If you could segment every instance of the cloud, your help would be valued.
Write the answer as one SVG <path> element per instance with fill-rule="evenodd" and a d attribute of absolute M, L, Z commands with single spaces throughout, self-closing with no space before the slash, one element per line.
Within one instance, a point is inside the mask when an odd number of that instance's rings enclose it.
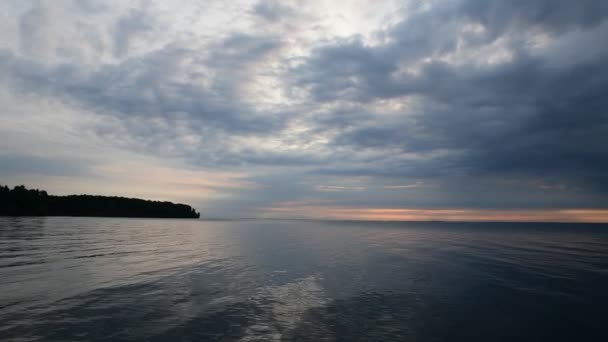
<path fill-rule="evenodd" d="M 272 0 L 268 1 L 266 0 L 257 2 L 253 7 L 253 13 L 261 17 L 266 20 L 271 22 L 275 22 L 280 20 L 286 16 L 293 14 L 293 9 L 290 7 L 285 5 L 281 2 Z"/>
<path fill-rule="evenodd" d="M 369 2 L 355 0 L 345 3 L 303 2 L 184 2 L 178 7 L 155 1 L 40 1 L 28 3 L 9 1 L 8 9 L 17 20 L 0 24 L 0 99 L 6 111 L 0 115 L 3 136 L 20 138 L 0 145 L 16 170 L 45 169 L 54 174 L 75 172 L 86 178 L 87 165 L 109 168 L 111 157 L 152 158 L 156 168 L 210 171 L 216 176 L 236 172 L 247 187 L 214 189 L 214 204 L 204 198 L 210 191 L 201 191 L 200 204 L 217 213 L 241 212 L 256 216 L 279 203 L 324 203 L 347 208 L 371 208 L 450 209 L 464 206 L 473 209 L 553 208 L 596 208 L 607 202 L 608 132 L 607 100 L 603 90 L 608 88 L 608 50 L 604 41 L 608 33 L 608 5 L 600 1 L 492 1 L 472 0 L 442 1 L 385 1 L 374 4 L 376 10 L 370 15 Z M 42 144 L 39 137 L 23 137 L 23 126 L 44 133 L 50 155 L 43 161 L 30 158 Z M 86 160 L 65 158 L 74 150 Z M 174 189 L 167 193 L 180 194 L 182 190 Z M 70 131 L 58 129 L 63 123 Z"/>
<path fill-rule="evenodd" d="M 7 178 L 12 176 L 26 174 L 35 175 L 58 176 L 92 176 L 90 165 L 84 164 L 83 160 L 74 160 L 50 158 L 26 155 L 6 155 L 0 154 L 0 176 Z"/>
<path fill-rule="evenodd" d="M 146 15 L 146 13 L 142 10 L 131 9 L 129 12 L 118 19 L 113 31 L 114 41 L 114 54 L 118 57 L 122 57 L 129 51 L 130 47 L 133 43 L 133 39 L 147 32 L 150 32 L 154 26 L 153 19 Z"/>
<path fill-rule="evenodd" d="M 271 115 L 258 113 L 253 109 L 239 106 L 239 100 L 220 75 L 209 87 L 199 84 L 204 81 L 195 75 L 183 73 L 199 66 L 193 51 L 184 48 L 168 47 L 137 58 L 127 60 L 119 64 L 103 65 L 98 69 L 92 70 L 68 64 L 62 64 L 49 66 L 30 60 L 18 58 L 13 54 L 4 50 L 0 55 L 0 66 L 8 82 L 19 91 L 27 93 L 34 92 L 42 96 L 60 97 L 69 102 L 90 107 L 103 113 L 108 113 L 126 117 L 135 116 L 149 117 L 154 116 L 168 116 L 174 113 L 186 113 L 194 123 L 204 122 L 222 129 L 240 132 L 275 129 L 274 125 L 280 123 L 279 117 L 273 120 Z M 237 60 L 235 64 L 225 65 L 226 68 L 241 68 Z"/>
<path fill-rule="evenodd" d="M 371 149 L 388 152 L 382 168 L 331 168 L 341 174 L 397 175 L 420 177 L 420 171 L 436 174 L 432 169 L 440 169 L 442 174 L 478 176 L 513 175 L 524 177 L 555 177 L 584 186 L 590 191 L 606 191 L 605 171 L 608 154 L 599 147 L 608 143 L 606 132 L 608 118 L 605 114 L 606 102 L 600 90 L 608 86 L 607 49 L 598 50 L 590 46 L 593 56 L 576 57 L 566 65 L 555 66 L 556 46 L 565 52 L 572 48 L 567 32 L 585 30 L 585 37 L 604 36 L 608 31 L 605 6 L 592 2 L 585 3 L 572 10 L 567 3 L 560 7 L 541 1 L 519 6 L 504 6 L 497 2 L 480 3 L 472 1 L 425 10 L 404 20 L 386 31 L 387 42 L 376 46 L 367 45 L 359 38 L 340 40 L 317 48 L 305 62 L 294 69 L 294 87 L 308 89 L 311 100 L 325 102 L 344 101 L 359 102 L 371 107 L 379 101 L 413 101 L 417 104 L 405 110 L 387 110 L 381 119 L 342 129 L 332 137 L 334 145 L 350 147 L 351 151 Z M 470 61 L 460 61 L 457 56 L 462 49 L 483 51 L 483 46 L 501 41 L 509 53 L 509 57 L 497 62 L 479 57 Z M 528 34 L 535 31 L 551 36 L 545 48 L 553 53 L 547 54 L 530 46 Z M 478 27 L 480 38 L 465 30 L 466 26 Z M 416 154 L 425 158 L 404 158 L 404 163 L 397 161 L 406 154 Z"/>
<path fill-rule="evenodd" d="M 602 223 L 608 221 L 608 210 L 577 209 L 559 210 L 486 210 L 458 209 L 429 209 L 431 210 L 392 208 L 358 208 L 318 206 L 297 202 L 287 202 L 266 209 L 266 217 L 280 217 L 286 213 L 290 218 L 295 214 L 302 218 L 311 217 L 316 217 L 321 219 L 338 220 L 390 221 L 446 221 L 475 222 L 481 221 L 500 222 L 583 222 Z"/>

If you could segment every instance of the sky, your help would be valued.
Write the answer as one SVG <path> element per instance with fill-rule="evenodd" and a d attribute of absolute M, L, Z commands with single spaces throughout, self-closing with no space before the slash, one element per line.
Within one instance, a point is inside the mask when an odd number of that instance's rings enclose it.
<path fill-rule="evenodd" d="M 51 193 L 115 195 L 188 203 L 200 210 L 203 218 L 302 218 L 382 220 L 549 221 L 608 222 L 608 6 L 607 0 L 430 0 L 256 1 L 2 0 L 0 12 L 0 183 L 45 189 Z"/>

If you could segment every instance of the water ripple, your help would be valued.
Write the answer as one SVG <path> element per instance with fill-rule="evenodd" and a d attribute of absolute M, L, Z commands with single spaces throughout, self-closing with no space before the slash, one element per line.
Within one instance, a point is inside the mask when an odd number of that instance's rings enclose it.
<path fill-rule="evenodd" d="M 509 225 L 417 223 L 402 224 L 284 221 L 223 221 L 75 218 L 0 218 L 0 336 L 7 341 L 130 340 L 176 341 L 209 340 L 240 341 L 396 341 L 545 340 L 549 341 L 606 340 L 604 321 L 608 298 L 608 227 L 596 225 Z"/>

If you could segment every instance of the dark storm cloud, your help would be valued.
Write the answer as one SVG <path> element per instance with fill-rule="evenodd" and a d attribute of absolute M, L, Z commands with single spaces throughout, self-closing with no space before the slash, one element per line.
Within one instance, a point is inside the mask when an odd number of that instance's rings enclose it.
<path fill-rule="evenodd" d="M 495 161 L 502 161 L 500 168 L 524 167 L 518 163 L 528 157 L 549 168 L 548 161 L 557 162 L 556 158 L 581 157 L 589 153 L 597 158 L 588 159 L 600 169 L 604 167 L 604 149 L 598 147 L 606 144 L 607 102 L 603 89 L 608 88 L 608 69 L 604 64 L 605 54 L 592 61 L 555 70 L 537 61 L 521 60 L 504 68 L 496 68 L 488 72 L 477 72 L 473 70 L 452 70 L 444 66 L 431 66 L 427 68 L 428 78 L 435 77 L 443 82 L 434 89 L 428 88 L 422 94 L 432 99 L 435 104 L 424 107 L 417 113 L 402 120 L 400 128 L 393 125 L 382 126 L 377 123 L 347 131 L 336 139 L 336 143 L 368 148 L 401 147 L 404 151 L 419 152 L 442 148 L 469 150 L 471 154 L 482 153 L 480 160 L 491 164 Z M 569 165 L 555 165 L 561 170 Z M 513 161 L 501 159 L 512 156 Z M 532 154 L 543 158 L 532 158 Z"/>
<path fill-rule="evenodd" d="M 415 110 L 388 120 L 370 122 L 341 131 L 332 142 L 338 146 L 352 146 L 353 151 L 362 149 L 391 150 L 414 153 L 447 150 L 454 152 L 418 160 L 398 161 L 399 156 L 387 157 L 381 168 L 323 168 L 323 172 L 342 174 L 381 174 L 397 176 L 419 176 L 422 172 L 476 176 L 517 175 L 523 177 L 552 177 L 607 192 L 608 142 L 608 50 L 605 45 L 597 47 L 597 37 L 607 34 L 608 4 L 596 1 L 573 2 L 535 1 L 465 1 L 452 5 L 440 6 L 403 21 L 387 30 L 387 43 L 370 46 L 358 38 L 340 41 L 317 48 L 306 62 L 294 70 L 295 85 L 309 90 L 311 98 L 317 101 L 331 101 L 347 98 L 351 101 L 366 103 L 380 99 L 415 98 L 421 102 Z M 512 55 L 503 62 L 492 64 L 478 64 L 473 61 L 455 64 L 437 60 L 423 63 L 415 74 L 399 72 L 400 65 L 405 61 L 412 63 L 426 57 L 441 56 L 456 51 L 457 40 L 472 50 L 496 42 L 501 37 Z M 529 48 L 528 33 L 533 34 L 535 29 L 556 39 L 585 30 L 597 30 L 582 36 L 589 41 L 587 46 L 573 45 L 554 51 L 555 55 L 534 55 Z M 481 33 L 459 33 L 459 28 L 467 24 L 484 25 Z M 581 49 L 580 54 L 567 51 L 574 46 Z M 567 55 L 570 60 L 563 62 L 559 54 Z"/>
<path fill-rule="evenodd" d="M 456 51 L 459 39 L 462 47 L 471 49 L 492 43 L 502 36 L 509 39 L 508 46 L 519 58 L 509 65 L 498 67 L 508 69 L 525 67 L 527 37 L 537 29 L 544 33 L 557 34 L 570 30 L 594 27 L 605 21 L 608 16 L 608 4 L 595 1 L 576 2 L 562 1 L 563 5 L 557 5 L 551 1 L 525 1 L 518 5 L 500 1 L 462 1 L 436 6 L 407 18 L 386 30 L 382 35 L 388 43 L 377 46 L 368 46 L 357 36 L 318 47 L 304 65 L 296 68 L 293 75 L 296 85 L 309 88 L 315 100 L 332 100 L 345 97 L 355 100 L 368 100 L 420 93 L 426 95 L 441 96 L 441 93 L 431 94 L 438 85 L 441 91 L 443 78 L 447 76 L 448 86 L 469 81 L 458 77 L 465 77 L 468 72 L 479 72 L 475 69 L 454 70 L 446 76 L 446 66 L 436 63 L 426 67 L 422 75 L 404 75 L 397 73 L 401 64 Z M 463 27 L 471 24 L 480 25 L 485 29 L 481 32 L 462 31 Z M 494 70 L 488 70 L 490 76 Z"/>
<path fill-rule="evenodd" d="M 587 0 L 576 1 L 562 0 L 534 0 L 530 1 L 522 0 L 507 1 L 493 0 L 469 0 L 464 2 L 459 11 L 469 18 L 480 21 L 483 25 L 490 28 L 492 32 L 500 33 L 511 28 L 541 27 L 553 33 L 560 33 L 578 27 L 589 28 L 605 20 L 608 10 L 608 5 L 605 1 Z"/>

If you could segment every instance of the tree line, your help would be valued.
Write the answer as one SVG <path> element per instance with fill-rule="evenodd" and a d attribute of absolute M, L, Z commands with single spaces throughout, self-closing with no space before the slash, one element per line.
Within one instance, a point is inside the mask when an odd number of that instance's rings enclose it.
<path fill-rule="evenodd" d="M 200 214 L 188 205 L 162 201 L 153 201 L 133 198 L 87 195 L 77 195 L 59 196 L 49 195 L 45 190 L 29 189 L 22 185 L 16 186 L 12 189 L 7 186 L 0 185 L 0 216 L 84 216 L 107 217 L 138 217 L 161 218 L 199 218 Z"/>

